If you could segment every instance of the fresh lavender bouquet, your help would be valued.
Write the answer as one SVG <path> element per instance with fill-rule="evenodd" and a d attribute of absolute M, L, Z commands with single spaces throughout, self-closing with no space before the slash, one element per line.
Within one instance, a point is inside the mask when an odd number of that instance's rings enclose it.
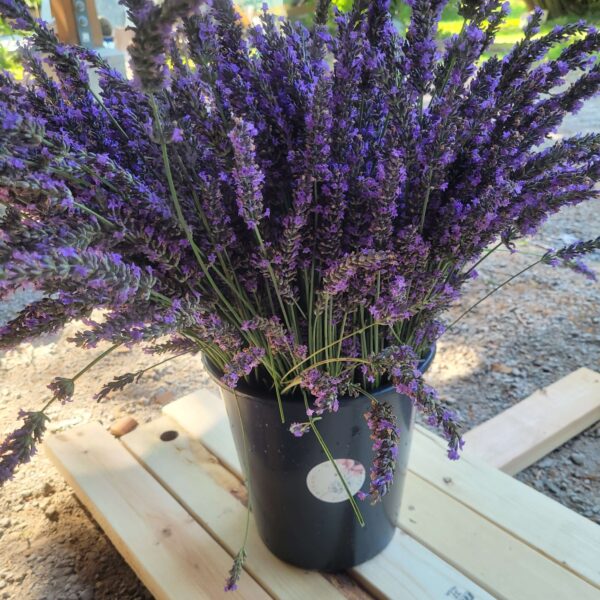
<path fill-rule="evenodd" d="M 28 284 L 43 294 L 0 330 L 0 348 L 7 349 L 36 336 L 60 330 L 68 321 L 81 320 L 87 325 L 71 339 L 78 347 L 103 349 L 83 371 L 51 382 L 52 396 L 44 408 L 21 413 L 24 423 L 0 445 L 0 484 L 31 456 L 45 429 L 47 405 L 71 399 L 77 378 L 119 345 L 143 344 L 149 352 L 177 357 L 201 351 L 233 388 L 242 378 L 275 394 L 284 420 L 282 397 L 301 389 L 306 401 L 307 422 L 290 424 L 291 434 L 317 433 L 318 419 L 349 395 L 366 394 L 391 380 L 447 437 L 450 458 L 457 458 L 461 447 L 460 428 L 419 374 L 418 361 L 444 329 L 439 319 L 489 252 L 530 233 L 561 207 L 598 197 L 600 134 L 577 137 L 542 146 L 561 121 L 600 89 L 599 32 L 583 23 L 557 27 L 546 36 L 537 36 L 541 13 L 534 14 L 522 39 L 505 58 L 482 60 L 509 8 L 497 0 L 462 1 L 463 29 L 439 48 L 435 38 L 444 0 L 410 0 L 412 15 L 405 38 L 394 30 L 387 0 L 357 1 L 349 14 L 335 14 L 335 34 L 327 26 L 329 2 L 319 3 L 312 29 L 274 18 L 265 8 L 258 25 L 244 31 L 230 1 L 165 0 L 159 7 L 148 0 L 124 0 L 136 31 L 130 53 L 135 79 L 129 82 L 90 50 L 60 43 L 44 23 L 32 18 L 22 0 L 0 0 L 0 13 L 16 27 L 31 33 L 22 55 L 28 78 L 22 83 L 0 74 L 0 202 L 5 206 L 0 237 L 0 299 Z M 389 487 L 399 431 L 387 406 L 374 399 L 367 421 L 375 440 L 370 495 L 376 501 Z M 600 247 L 596 239 L 542 256 L 538 262 L 562 263 L 582 271 L 579 256 Z M 144 372 L 120 374 L 99 391 L 99 399 L 138 379 Z M 542 60 L 555 45 L 569 42 L 556 60 Z M 90 84 L 90 68 L 98 75 L 99 93 Z M 566 86 L 563 78 L 573 70 L 578 76 Z"/>

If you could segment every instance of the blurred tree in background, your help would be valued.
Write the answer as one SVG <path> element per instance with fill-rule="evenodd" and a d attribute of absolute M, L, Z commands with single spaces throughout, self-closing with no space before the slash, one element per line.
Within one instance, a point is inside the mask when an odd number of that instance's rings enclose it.
<path fill-rule="evenodd" d="M 7 49 L 0 43 L 0 66 L 0 70 L 6 70 L 11 72 L 19 78 L 22 74 L 22 70 L 18 58 L 18 53 Z M 13 33 L 12 29 L 0 18 L 0 42 L 1 42 L 3 37 L 12 37 Z M 39 17 L 39 15 L 41 0 L 26 0 L 26 2 L 33 14 L 37 17 Z"/>
<path fill-rule="evenodd" d="M 583 16 L 600 10 L 600 0 L 526 0 L 526 4 L 531 11 L 536 5 L 548 11 L 550 19 L 565 15 L 574 14 Z"/>

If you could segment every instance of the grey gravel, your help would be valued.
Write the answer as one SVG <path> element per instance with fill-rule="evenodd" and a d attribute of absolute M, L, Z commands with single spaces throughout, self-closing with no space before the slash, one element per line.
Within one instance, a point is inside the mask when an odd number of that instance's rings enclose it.
<path fill-rule="evenodd" d="M 581 466 L 585 464 L 585 458 L 582 454 L 576 453 L 574 453 L 570 455 L 570 460 L 576 465 L 577 465 Z"/>

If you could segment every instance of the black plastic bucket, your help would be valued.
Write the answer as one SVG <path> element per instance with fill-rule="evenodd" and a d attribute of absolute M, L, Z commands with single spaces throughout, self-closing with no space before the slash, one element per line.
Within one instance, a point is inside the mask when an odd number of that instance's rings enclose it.
<path fill-rule="evenodd" d="M 386 547 L 394 535 L 407 466 L 415 412 L 411 400 L 388 387 L 373 393 L 377 398 L 390 404 L 397 418 L 401 436 L 394 482 L 390 491 L 379 504 L 371 505 L 368 498 L 364 501 L 357 500 L 365 521 L 364 528 L 359 524 L 339 479 L 314 435 L 310 431 L 298 439 L 289 432 L 291 422 L 306 422 L 305 405 L 296 399 L 283 400 L 286 424 L 281 423 L 276 397 L 240 385 L 234 392 L 221 382 L 219 371 L 205 359 L 206 368 L 219 385 L 224 399 L 240 462 L 249 474 L 252 508 L 259 533 L 267 547 L 280 559 L 303 568 L 333 572 L 347 569 L 374 557 Z M 368 492 L 370 467 L 373 457 L 371 435 L 363 415 L 370 408 L 370 400 L 363 396 L 340 399 L 338 412 L 324 415 L 317 426 L 353 493 Z M 434 348 L 422 362 L 420 368 L 424 372 L 432 362 L 435 352 Z M 240 416 L 243 420 L 248 452 L 248 466 L 245 457 Z"/>

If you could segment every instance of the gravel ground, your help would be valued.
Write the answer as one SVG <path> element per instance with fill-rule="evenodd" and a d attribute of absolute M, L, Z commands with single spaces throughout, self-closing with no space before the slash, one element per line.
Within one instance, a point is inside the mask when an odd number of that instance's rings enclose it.
<path fill-rule="evenodd" d="M 439 342 L 437 357 L 427 377 L 471 428 L 582 365 L 600 371 L 600 287 L 571 272 L 538 266 L 477 308 Z M 123 600 L 152 598 L 60 477 L 46 457 L 41 454 L 0 491 L 0 599 L 36 600 L 115 599 Z M 73 404 L 51 408 L 52 430 L 59 430 L 95 419 L 106 425 L 122 415 L 131 414 L 141 423 L 157 417 L 162 405 L 198 387 L 210 385 L 199 359 L 185 357 L 161 367 L 116 397 L 97 405 L 92 399 L 100 383 L 111 379 L 116 374 L 150 365 L 153 359 L 134 349 L 114 352 L 100 366 L 80 380 Z M 45 385 L 56 375 L 74 374 L 89 361 L 89 354 L 68 345 L 67 339 L 77 327 L 73 326 L 58 336 L 23 345 L 10 353 L 0 354 L 0 439 L 12 429 L 18 408 L 39 406 L 46 394 Z M 600 524 L 600 424 L 595 425 L 519 475 L 519 479 Z M 557 214 L 522 251 L 514 256 L 498 250 L 481 268 L 479 278 L 470 284 L 461 303 L 447 316 L 450 320 L 508 276 L 528 264 L 533 258 L 525 254 L 596 236 L 600 231 L 600 215 L 595 204 L 588 204 Z M 600 129 L 600 100 L 589 104 L 580 115 L 564 124 L 561 135 Z M 18 299 L 0 306 L 0 322 L 16 310 Z M 600 275 L 600 257 L 592 257 L 590 264 Z"/>

